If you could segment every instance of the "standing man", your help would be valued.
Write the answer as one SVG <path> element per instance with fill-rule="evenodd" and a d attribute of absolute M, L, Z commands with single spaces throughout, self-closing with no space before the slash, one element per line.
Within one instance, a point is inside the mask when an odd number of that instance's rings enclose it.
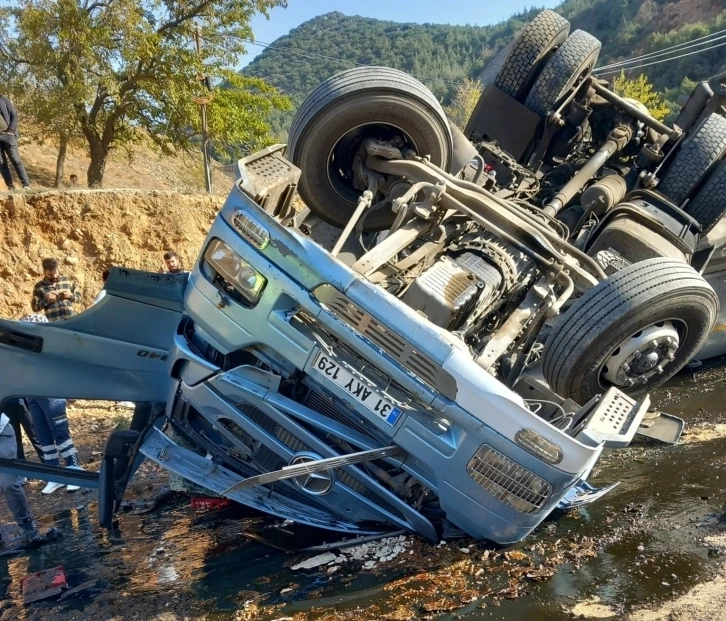
<path fill-rule="evenodd" d="M 63 459 L 67 468 L 82 470 L 79 464 L 77 450 L 71 437 L 66 410 L 66 400 L 62 399 L 42 397 L 25 397 L 42 453 L 42 462 L 47 465 L 60 466 L 59 457 Z M 44 316 L 39 314 L 30 314 L 21 318 L 22 322 L 47 323 L 48 319 Z M 52 481 L 47 483 L 41 493 L 46 494 L 51 494 L 65 485 Z M 66 489 L 70 492 L 80 489 L 78 485 L 68 485 Z"/>
<path fill-rule="evenodd" d="M 24 460 L 26 459 L 22 438 L 22 429 L 25 433 L 41 461 L 43 460 L 43 452 L 37 439 L 31 415 L 22 399 L 14 398 L 5 401 L 4 412 L 8 417 L 15 433 L 17 448 L 17 459 Z"/>
<path fill-rule="evenodd" d="M 9 190 L 15 190 L 8 163 L 12 164 L 24 189 L 30 189 L 30 182 L 20 158 L 18 146 L 17 113 L 11 101 L 5 95 L 0 95 L 0 153 L 2 161 L 0 163 L 0 172 Z"/>
<path fill-rule="evenodd" d="M 54 528 L 44 534 L 39 531 L 30 513 L 26 496 L 19 477 L 4 473 L 0 473 L 0 494 L 4 496 L 9 509 L 24 535 L 26 544 L 30 546 L 37 546 L 57 538 L 59 533 Z M 8 418 L 3 412 L 0 416 L 0 457 L 7 459 L 16 459 L 16 440 L 14 430 Z M 0 535 L 0 545 L 2 545 L 2 539 Z"/>
<path fill-rule="evenodd" d="M 33 311 L 37 313 L 43 311 L 49 321 L 66 319 L 75 315 L 74 304 L 81 302 L 81 293 L 73 280 L 68 277 L 59 275 L 58 260 L 51 258 L 46 258 L 41 262 L 44 274 L 44 279 L 35 285 L 31 305 Z"/>

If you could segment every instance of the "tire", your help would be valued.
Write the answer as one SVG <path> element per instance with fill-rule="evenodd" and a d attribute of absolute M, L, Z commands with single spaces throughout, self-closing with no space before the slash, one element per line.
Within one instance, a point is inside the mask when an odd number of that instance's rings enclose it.
<path fill-rule="evenodd" d="M 686 206 L 685 211 L 700 223 L 704 235 L 713 229 L 726 212 L 726 160 L 717 164 L 710 176 L 691 201 Z"/>
<path fill-rule="evenodd" d="M 537 114 L 545 118 L 559 100 L 563 98 L 573 86 L 579 78 L 589 73 L 597 61 L 601 46 L 600 42 L 586 31 L 578 30 L 570 35 L 567 39 L 549 59 L 535 80 L 525 100 L 525 106 Z"/>
<path fill-rule="evenodd" d="M 680 205 L 689 197 L 711 165 L 720 159 L 726 149 L 726 118 L 717 114 L 711 114 L 702 125 L 683 142 L 657 187 L 658 191 L 672 200 L 676 205 Z"/>
<path fill-rule="evenodd" d="M 359 67 L 335 75 L 318 86 L 304 101 L 294 117 L 289 134 L 289 157 L 302 171 L 299 187 L 300 195 L 312 212 L 331 225 L 344 228 L 354 211 L 361 191 L 352 186 L 352 153 L 361 142 L 354 132 L 370 132 L 374 135 L 391 131 L 398 135 L 403 135 L 419 155 L 429 155 L 433 164 L 449 171 L 452 155 L 452 136 L 448 121 L 440 104 L 427 88 L 406 73 L 385 67 Z M 389 208 L 375 210 L 364 222 L 364 231 L 388 229 L 396 216 Z M 334 150 L 350 146 L 333 166 Z"/>
<path fill-rule="evenodd" d="M 559 395 L 583 404 L 612 385 L 603 378 L 609 359 L 627 346 L 627 340 L 650 328 L 668 322 L 678 327 L 678 348 L 673 352 L 674 360 L 664 358 L 658 362 L 663 371 L 649 377 L 647 383 L 619 388 L 631 396 L 637 396 L 653 389 L 666 381 L 681 369 L 700 348 L 710 334 L 719 312 L 718 297 L 710 285 L 691 267 L 680 261 L 659 257 L 630 265 L 609 277 L 587 292 L 563 315 L 547 340 L 543 354 L 543 373 L 551 388 Z"/>
<path fill-rule="evenodd" d="M 515 99 L 522 101 L 526 95 L 538 72 L 551 53 L 567 39 L 569 33 L 570 25 L 566 19 L 551 10 L 544 10 L 522 29 L 514 43 L 510 53 L 498 73 L 493 83 L 498 88 Z"/>

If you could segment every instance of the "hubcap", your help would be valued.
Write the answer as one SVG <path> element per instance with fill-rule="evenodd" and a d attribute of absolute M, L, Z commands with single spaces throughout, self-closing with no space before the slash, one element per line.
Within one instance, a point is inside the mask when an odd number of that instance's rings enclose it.
<path fill-rule="evenodd" d="M 678 332 L 671 321 L 663 321 L 649 326 L 631 336 L 620 344 L 611 354 L 602 370 L 602 377 L 615 386 L 628 387 L 646 384 L 654 377 L 663 374 L 666 366 L 675 359 L 675 354 L 680 345 L 680 337 Z"/>

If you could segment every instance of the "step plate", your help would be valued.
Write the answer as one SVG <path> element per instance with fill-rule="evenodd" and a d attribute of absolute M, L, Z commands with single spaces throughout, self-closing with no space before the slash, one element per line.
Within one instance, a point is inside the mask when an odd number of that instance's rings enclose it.
<path fill-rule="evenodd" d="M 600 402 L 581 431 L 577 436 L 584 436 L 598 444 L 602 443 L 606 448 L 621 448 L 630 444 L 638 428 L 650 405 L 650 396 L 646 395 L 637 401 L 629 397 L 616 388 L 610 388 L 603 396 Z"/>

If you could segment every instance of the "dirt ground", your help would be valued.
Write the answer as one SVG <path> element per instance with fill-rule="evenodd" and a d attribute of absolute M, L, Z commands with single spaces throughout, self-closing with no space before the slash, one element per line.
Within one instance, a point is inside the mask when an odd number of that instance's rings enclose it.
<path fill-rule="evenodd" d="M 192 192 L 203 192 L 205 188 L 201 153 L 180 153 L 175 156 L 162 156 L 147 144 L 136 144 L 130 160 L 124 149 L 112 151 L 106 166 L 104 178 L 104 189 L 114 188 Z M 57 148 L 51 141 L 39 142 L 21 136 L 20 154 L 34 188 L 48 189 L 54 186 Z M 70 187 L 70 174 L 77 174 L 81 188 L 86 187 L 86 176 L 89 160 L 85 148 L 71 146 L 67 154 L 64 175 L 64 187 Z M 233 180 L 230 168 L 213 162 L 213 184 L 224 194 Z"/>
<path fill-rule="evenodd" d="M 164 250 L 174 249 L 187 267 L 192 265 L 224 197 L 163 191 L 113 190 L 75 190 L 71 191 L 52 191 L 26 194 L 0 195 L 0 237 L 4 247 L 0 257 L 0 316 L 14 319 L 29 311 L 33 285 L 42 277 L 40 262 L 44 257 L 56 257 L 61 263 L 61 273 L 73 277 L 81 289 L 83 297 L 82 307 L 86 307 L 102 287 L 101 272 L 112 265 L 155 271 L 160 270 Z"/>

